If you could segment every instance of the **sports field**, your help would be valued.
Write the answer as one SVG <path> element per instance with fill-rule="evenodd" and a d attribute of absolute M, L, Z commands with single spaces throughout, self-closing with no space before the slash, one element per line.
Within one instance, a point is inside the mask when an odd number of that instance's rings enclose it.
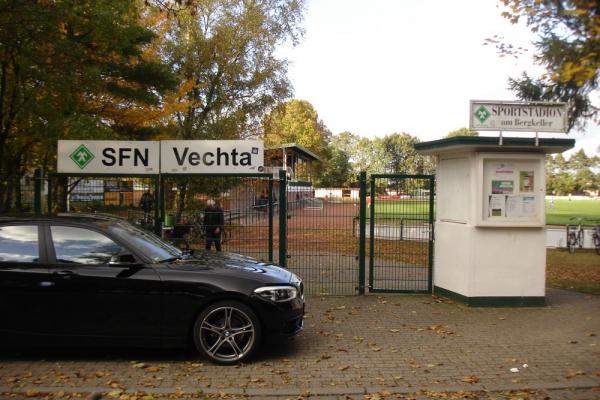
<path fill-rule="evenodd" d="M 600 224 L 600 200 L 555 200 L 552 205 L 547 199 L 546 204 L 546 221 L 547 225 L 562 225 L 578 223 L 578 218 L 582 218 L 582 225 L 593 225 Z"/>
<path fill-rule="evenodd" d="M 578 218 L 582 218 L 582 224 L 587 225 L 593 225 L 600 224 L 600 200 L 555 200 L 551 206 L 550 201 L 546 201 L 546 221 L 547 225 L 559 225 L 563 226 L 570 223 L 578 223 Z M 419 219 L 428 218 L 429 212 L 429 201 L 407 199 L 405 200 L 375 200 L 375 212 L 376 218 L 400 218 Z M 368 212 L 367 218 L 371 218 Z"/>
<path fill-rule="evenodd" d="M 375 217 L 378 219 L 428 219 L 429 213 L 429 201 L 409 199 L 403 200 L 375 200 Z M 367 218 L 370 218 L 370 209 L 367 213 Z"/>

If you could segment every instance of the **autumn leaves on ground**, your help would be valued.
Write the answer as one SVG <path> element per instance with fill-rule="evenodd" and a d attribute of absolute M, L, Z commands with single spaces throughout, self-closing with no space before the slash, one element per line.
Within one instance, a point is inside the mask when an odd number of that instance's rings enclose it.
<path fill-rule="evenodd" d="M 566 249 L 551 249 L 547 251 L 547 286 L 552 287 L 594 294 L 600 294 L 600 256 L 594 250 L 577 250 L 574 254 L 570 254 Z"/>

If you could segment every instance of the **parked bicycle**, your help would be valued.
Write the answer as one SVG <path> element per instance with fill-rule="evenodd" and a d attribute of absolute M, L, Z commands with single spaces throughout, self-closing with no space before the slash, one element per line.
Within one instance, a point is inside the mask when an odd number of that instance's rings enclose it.
<path fill-rule="evenodd" d="M 206 235 L 206 227 L 203 222 L 203 214 L 198 214 L 190 217 L 189 220 L 192 226 L 187 239 L 189 243 L 195 243 L 204 242 Z M 231 238 L 231 232 L 224 226 L 221 232 L 221 243 L 224 244 L 228 242 Z"/>
<path fill-rule="evenodd" d="M 566 226 L 567 244 L 570 253 L 574 253 L 576 248 L 577 247 L 582 248 L 584 243 L 584 232 L 583 227 L 581 223 L 583 218 L 574 218 L 576 217 L 570 219 L 579 221 L 577 224 L 569 224 Z"/>
<path fill-rule="evenodd" d="M 597 254 L 600 255 L 600 225 L 597 225 L 593 227 L 592 232 L 592 236 L 593 244 L 595 248 Z"/>

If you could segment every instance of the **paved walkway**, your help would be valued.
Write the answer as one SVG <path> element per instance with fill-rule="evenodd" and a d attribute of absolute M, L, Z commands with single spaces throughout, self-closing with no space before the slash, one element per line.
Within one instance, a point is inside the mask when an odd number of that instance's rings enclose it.
<path fill-rule="evenodd" d="M 517 398 L 600 399 L 600 297 L 555 290 L 548 290 L 549 307 L 541 308 L 468 308 L 447 300 L 424 296 L 313 297 L 308 299 L 305 331 L 293 341 L 267 346 L 253 363 L 235 367 L 214 366 L 183 351 L 143 350 L 13 350 L 0 354 L 0 393 L 34 397 L 49 393 L 67 398 L 76 393 L 103 393 L 105 398 L 131 399 L 135 393 L 146 393 L 156 398 L 180 395 L 234 398 L 245 396 L 280 398 L 369 399 L 396 398 L 400 392 L 411 398 L 488 398 L 511 398 L 513 392 Z"/>

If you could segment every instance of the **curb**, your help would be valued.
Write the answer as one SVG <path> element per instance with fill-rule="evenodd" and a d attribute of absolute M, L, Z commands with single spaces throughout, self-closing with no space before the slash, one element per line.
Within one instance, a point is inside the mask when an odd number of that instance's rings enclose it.
<path fill-rule="evenodd" d="M 363 395 L 371 393 L 386 392 L 405 394 L 415 393 L 420 391 L 447 392 L 495 392 L 529 390 L 557 390 L 580 389 L 591 389 L 600 388 L 600 383 L 598 379 L 583 378 L 575 382 L 571 382 L 567 385 L 559 382 L 553 382 L 521 385 L 515 384 L 492 386 L 481 384 L 440 386 L 434 385 L 420 387 L 406 386 L 399 387 L 387 386 L 360 387 L 300 388 L 244 389 L 230 388 L 226 389 L 182 387 L 172 388 L 152 388 L 132 386 L 122 390 L 122 394 L 144 393 L 148 394 L 165 395 L 173 394 L 194 395 L 202 394 L 207 395 L 222 394 L 252 397 L 302 396 L 309 397 L 314 396 Z M 77 393 L 83 393 L 103 399 L 103 394 L 119 389 L 100 387 L 23 387 L 17 388 L 0 386 L 0 393 L 25 394 L 29 391 L 34 391 L 41 394 L 52 394 L 60 391 L 66 394 Z"/>

